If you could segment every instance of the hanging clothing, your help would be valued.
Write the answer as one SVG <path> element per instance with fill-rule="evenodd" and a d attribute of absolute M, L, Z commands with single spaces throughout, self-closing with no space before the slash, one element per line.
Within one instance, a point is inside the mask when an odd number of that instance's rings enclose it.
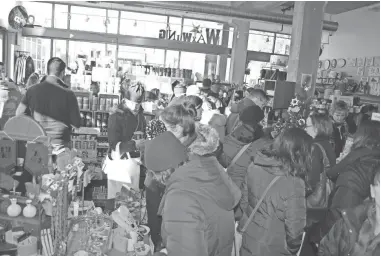
<path fill-rule="evenodd" d="M 21 55 L 16 59 L 15 63 L 14 80 L 16 84 L 25 84 L 30 75 L 35 72 L 35 67 L 33 59 L 29 56 Z"/>

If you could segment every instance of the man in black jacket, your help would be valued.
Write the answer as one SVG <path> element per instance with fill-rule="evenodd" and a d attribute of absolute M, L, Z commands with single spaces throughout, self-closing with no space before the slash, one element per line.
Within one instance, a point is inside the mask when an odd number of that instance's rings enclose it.
<path fill-rule="evenodd" d="M 25 114 L 29 112 L 32 118 L 34 118 L 44 129 L 50 138 L 55 152 L 58 152 L 64 148 L 70 146 L 71 134 L 72 127 L 80 128 L 80 114 L 77 100 L 75 95 L 62 80 L 65 74 L 66 63 L 59 58 L 55 57 L 48 60 L 48 75 L 44 81 L 29 88 L 22 100 L 16 112 L 16 115 Z"/>

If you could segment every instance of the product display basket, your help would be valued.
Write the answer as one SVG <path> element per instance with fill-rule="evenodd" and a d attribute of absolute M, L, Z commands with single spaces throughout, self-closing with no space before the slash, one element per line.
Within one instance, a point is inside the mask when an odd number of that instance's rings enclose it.
<path fill-rule="evenodd" d="M 67 249 L 66 256 L 72 256 L 79 251 L 83 251 L 87 252 L 89 256 L 101 256 L 105 255 L 110 248 L 112 242 L 111 235 L 112 231 L 113 221 L 111 217 L 103 214 L 89 213 L 88 215 L 84 216 L 75 217 L 70 221 L 69 232 L 67 240 Z"/>

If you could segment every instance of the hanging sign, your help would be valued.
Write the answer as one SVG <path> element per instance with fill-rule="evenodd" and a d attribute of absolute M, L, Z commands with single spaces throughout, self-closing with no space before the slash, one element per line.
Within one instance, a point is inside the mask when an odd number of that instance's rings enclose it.
<path fill-rule="evenodd" d="M 0 172 L 8 173 L 15 167 L 16 163 L 16 143 L 15 141 L 3 139 L 4 140 L 0 140 Z"/>
<path fill-rule="evenodd" d="M 161 29 L 159 32 L 159 39 L 172 40 L 191 43 L 199 43 L 213 45 L 218 45 L 220 40 L 219 41 L 220 37 L 221 30 L 217 29 L 212 29 L 206 28 L 204 33 L 199 26 L 195 26 L 190 32 L 184 32 L 182 33 L 175 30 L 170 30 Z"/>
<path fill-rule="evenodd" d="M 37 143 L 28 143 L 27 146 L 26 152 L 25 163 L 24 168 L 34 176 L 37 176 L 50 173 L 49 172 L 48 167 L 48 162 L 49 156 L 48 147 L 43 144 Z"/>

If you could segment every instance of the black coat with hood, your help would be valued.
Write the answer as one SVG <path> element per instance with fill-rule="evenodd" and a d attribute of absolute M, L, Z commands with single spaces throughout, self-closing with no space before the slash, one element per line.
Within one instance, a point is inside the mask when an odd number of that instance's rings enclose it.
<path fill-rule="evenodd" d="M 370 196 L 370 185 L 374 176 L 375 166 L 379 163 L 380 159 L 379 149 L 377 150 L 373 150 L 363 147 L 352 150 L 341 162 L 327 172 L 328 177 L 334 181 L 335 181 L 335 188 L 331 195 L 332 197 L 332 201 L 329 208 L 345 209 L 355 207 L 361 204 L 364 200 Z"/>
<path fill-rule="evenodd" d="M 234 216 L 233 209 L 238 203 L 241 197 L 241 194 L 238 188 L 232 181 L 219 163 L 214 155 L 219 146 L 219 137 L 217 132 L 209 126 L 201 125 L 196 126 L 197 138 L 189 147 L 189 160 L 183 165 L 176 169 L 167 182 L 166 190 L 160 205 L 159 212 L 163 219 L 162 224 L 162 237 L 169 256 L 231 256 L 232 248 L 234 237 Z"/>

